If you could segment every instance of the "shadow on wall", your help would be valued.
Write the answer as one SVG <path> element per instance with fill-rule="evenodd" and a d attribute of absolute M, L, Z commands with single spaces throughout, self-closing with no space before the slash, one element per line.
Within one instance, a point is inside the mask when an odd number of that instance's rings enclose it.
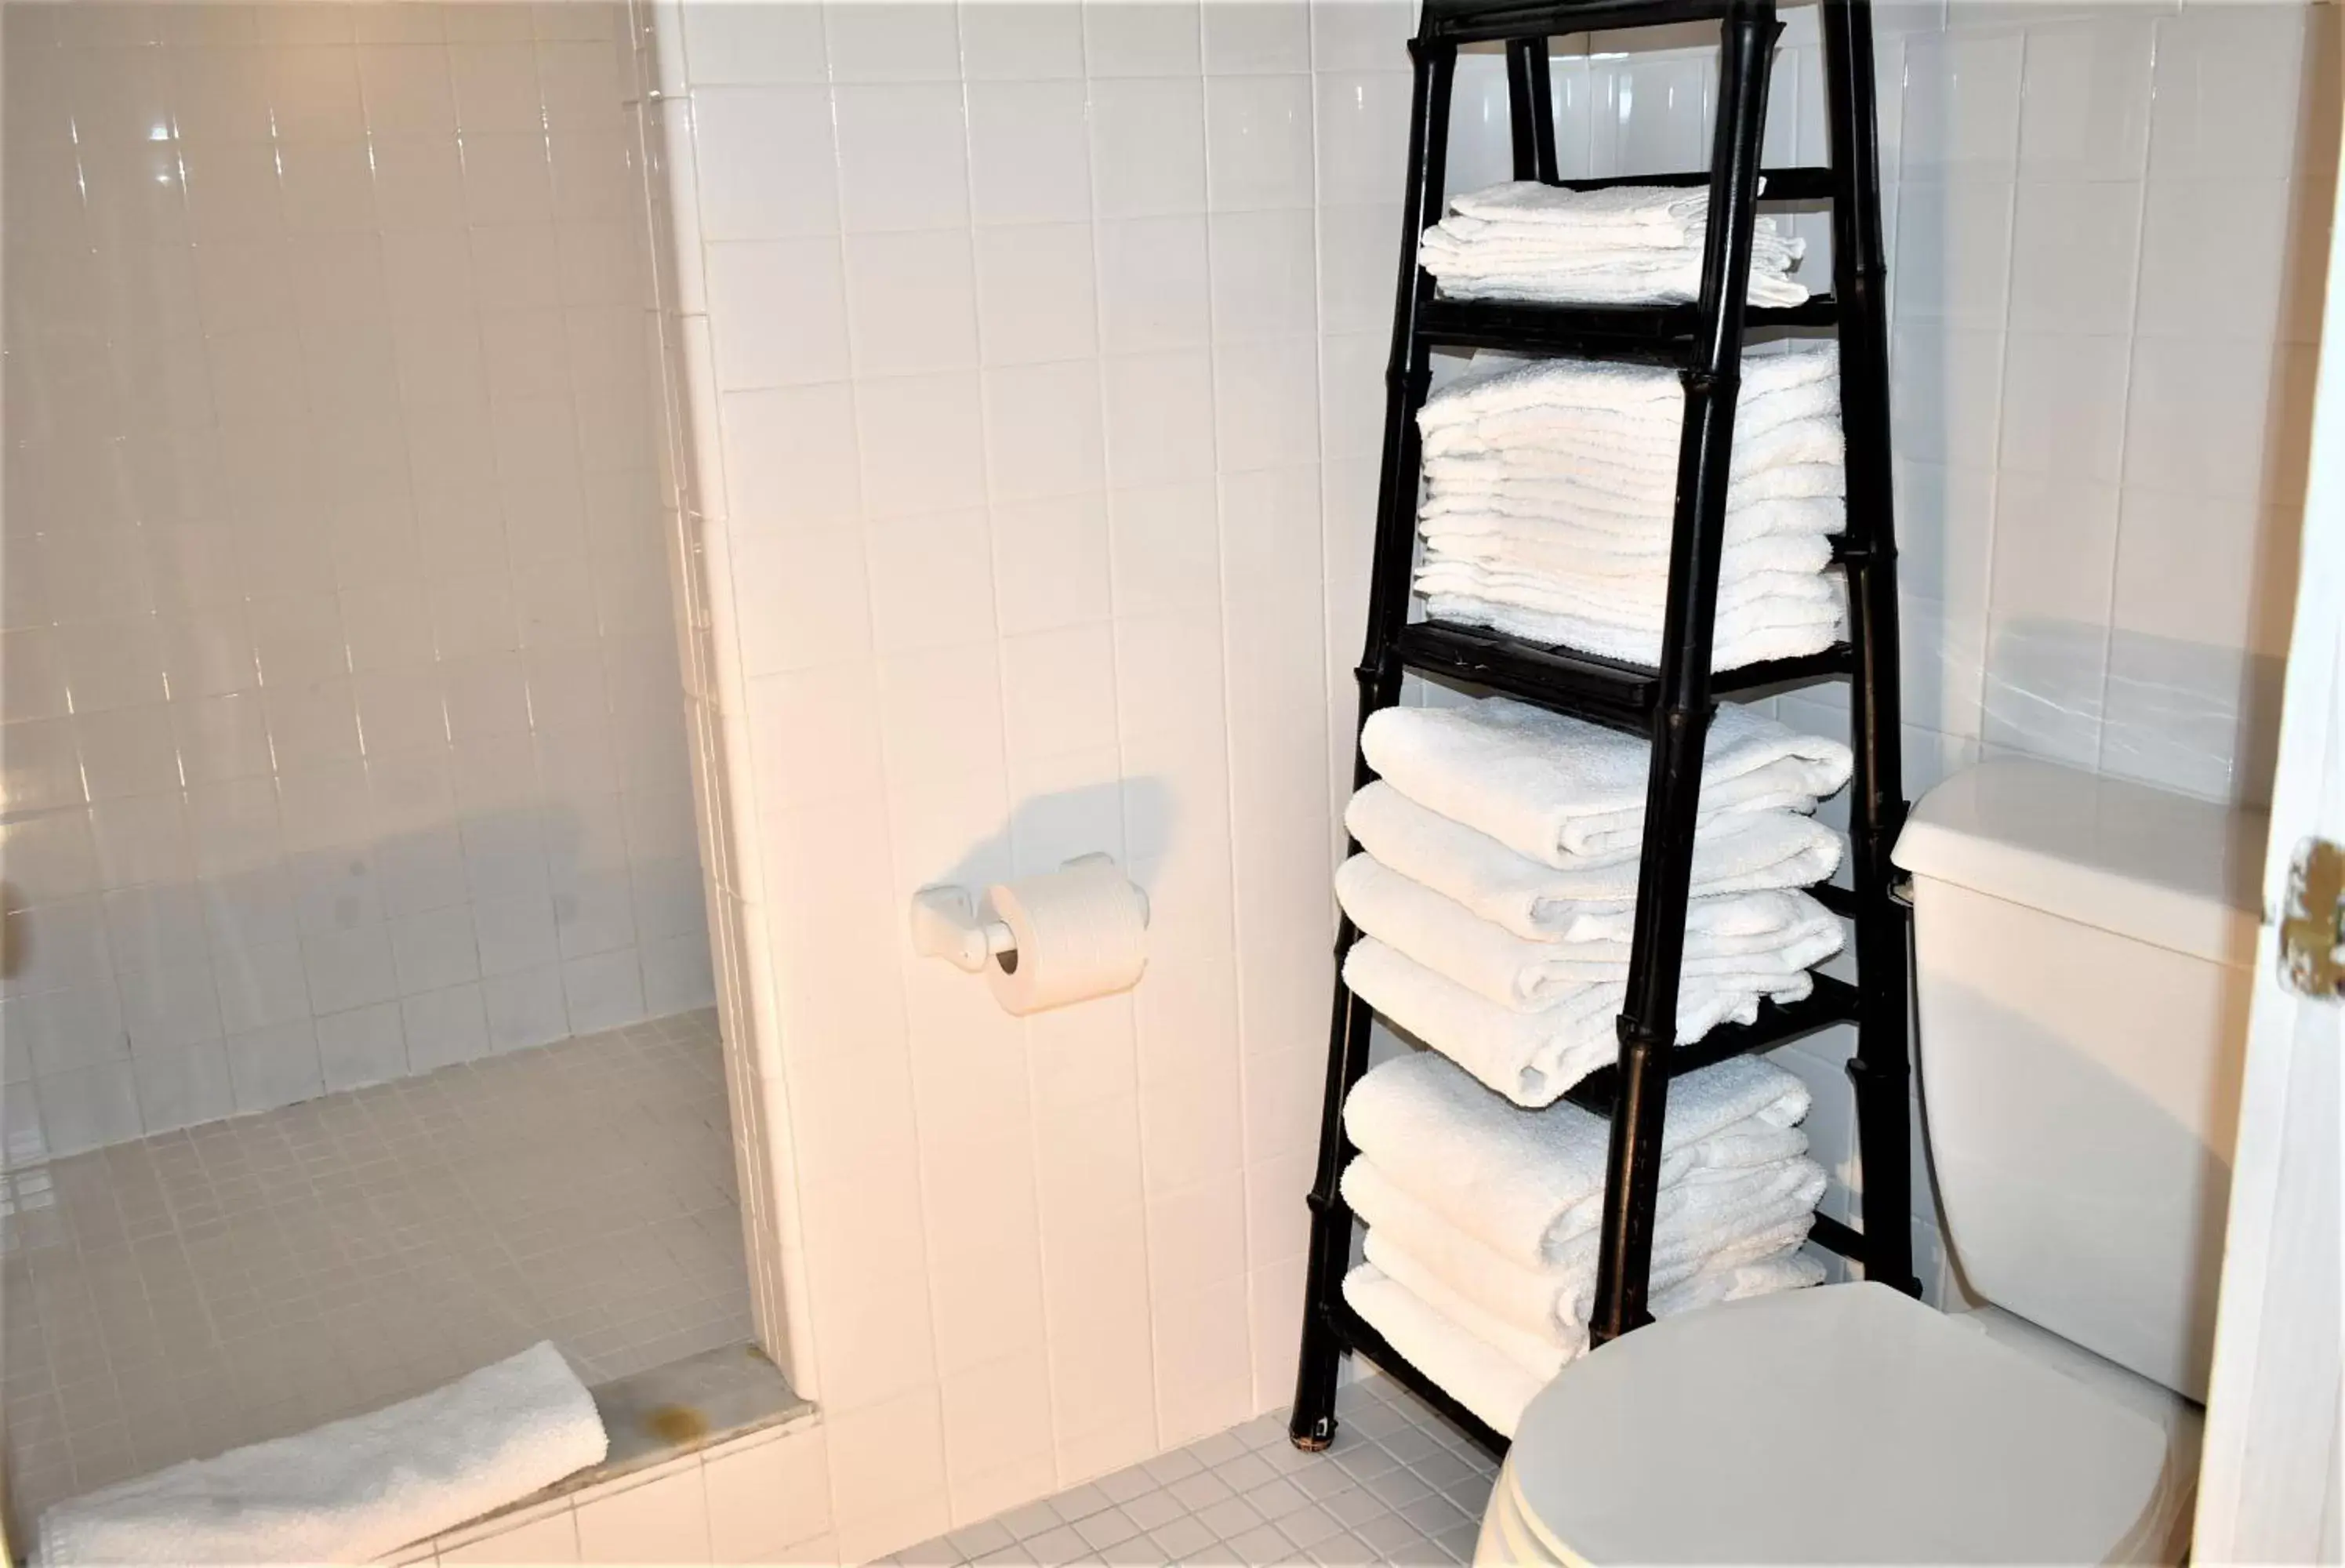
<path fill-rule="evenodd" d="M 204 875 L 9 909 L 5 920 L 6 971 L 0 980 L 10 1060 L 5 1164 L 12 1166 L 284 1105 L 634 1021 L 645 1013 L 637 956 L 641 936 L 624 855 L 614 863 L 578 813 L 557 806 L 484 809 L 447 828 L 247 862 Z M 594 984 L 598 957 L 614 969 L 608 985 Z"/>
<path fill-rule="evenodd" d="M 1160 857 L 1173 845 L 1179 811 L 1172 790 L 1164 779 L 1143 774 L 1029 796 L 1015 804 L 1001 829 L 970 845 L 949 868 L 919 877 L 919 885 L 956 885 L 977 890 L 1015 875 L 1030 875 L 1052 870 L 1074 856 L 1104 851 L 1113 855 L 1133 881 L 1142 882 L 1145 863 Z"/>

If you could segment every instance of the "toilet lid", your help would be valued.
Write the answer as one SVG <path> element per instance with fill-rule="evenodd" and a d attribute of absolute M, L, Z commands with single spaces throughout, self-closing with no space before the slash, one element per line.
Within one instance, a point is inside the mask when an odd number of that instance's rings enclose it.
<path fill-rule="evenodd" d="M 1934 1310 L 1877 1284 L 1847 1284 L 1750 1300 L 1664 1320 L 1611 1343 L 1568 1368 L 1526 1408 L 1509 1457 L 1522 1509 L 1563 1557 L 1590 1562 L 2098 1562 L 2111 1556 L 2151 1512 L 2167 1452 L 2158 1424 L 1989 1337 L 1964 1331 Z"/>

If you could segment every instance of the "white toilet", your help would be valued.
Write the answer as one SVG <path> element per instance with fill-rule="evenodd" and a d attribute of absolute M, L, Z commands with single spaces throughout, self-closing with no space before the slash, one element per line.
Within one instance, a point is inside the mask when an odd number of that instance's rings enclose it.
<path fill-rule="evenodd" d="M 1962 1283 L 1990 1306 L 1944 1314 L 1879 1285 L 1844 1284 L 1735 1303 L 1656 1322 L 1572 1364 L 1526 1409 L 1483 1526 L 1478 1563 L 2178 1561 L 2188 1543 L 2245 1030 L 2263 816 L 2026 760 L 1997 760 L 1958 774 L 1919 802 L 1893 856 L 1914 880 L 1921 1077 L 1929 1150 Z"/>

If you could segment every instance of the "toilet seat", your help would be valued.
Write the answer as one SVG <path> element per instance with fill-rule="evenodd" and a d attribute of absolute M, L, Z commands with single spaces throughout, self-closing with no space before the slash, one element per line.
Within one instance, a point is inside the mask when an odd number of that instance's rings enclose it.
<path fill-rule="evenodd" d="M 1571 1365 L 1526 1409 L 1486 1523 L 1477 1562 L 2030 1562 L 2137 1560 L 2172 1550 L 2163 1534 L 2176 1516 L 2167 1431 L 2150 1417 L 1995 1335 L 1976 1331 L 1883 1286 L 1852 1283 L 1746 1300 L 1661 1320 Z"/>

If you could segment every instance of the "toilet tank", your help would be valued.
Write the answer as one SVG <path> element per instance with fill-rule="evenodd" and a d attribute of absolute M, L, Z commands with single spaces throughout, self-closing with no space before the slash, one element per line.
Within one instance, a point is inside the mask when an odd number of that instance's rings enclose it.
<path fill-rule="evenodd" d="M 1956 774 L 1918 802 L 1892 858 L 1914 878 L 1920 1077 L 1927 1146 L 1954 1254 L 1973 1293 L 2195 1400 L 2205 1400 L 2257 926 L 2257 890 L 2267 824 L 2263 814 L 2029 760 L 2001 758 Z"/>

